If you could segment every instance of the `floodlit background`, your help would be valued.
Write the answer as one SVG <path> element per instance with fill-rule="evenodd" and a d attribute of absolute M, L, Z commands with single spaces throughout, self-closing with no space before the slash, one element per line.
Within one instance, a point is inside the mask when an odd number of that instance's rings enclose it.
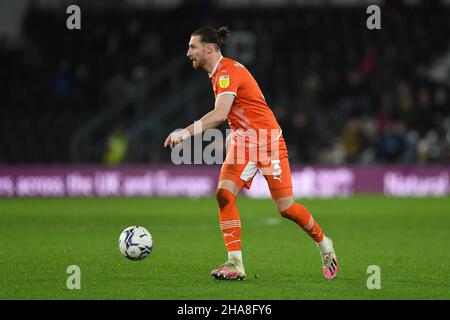
<path fill-rule="evenodd" d="M 145 166 L 137 174 L 142 184 L 164 185 L 156 174 L 179 177 L 173 166 L 161 172 L 159 165 L 171 164 L 171 152 L 163 147 L 163 141 L 171 130 L 187 126 L 212 108 L 214 100 L 211 85 L 206 73 L 195 72 L 185 55 L 190 35 L 197 27 L 229 25 L 233 34 L 223 53 L 245 64 L 258 81 L 284 132 L 292 165 L 299 176 L 295 183 L 298 195 L 309 196 L 343 195 L 362 192 L 402 195 L 444 195 L 450 192 L 448 173 L 450 158 L 450 52 L 448 36 L 450 29 L 450 9 L 448 1 L 429 2 L 425 1 L 274 1 L 181 1 L 106 1 L 4 1 L 0 2 L 1 105 L 3 110 L 0 122 L 0 195 L 47 195 L 106 194 L 95 185 L 96 174 L 79 167 L 76 175 L 68 168 L 55 174 L 48 170 L 48 165 L 94 165 L 118 169 L 109 176 L 110 195 L 131 195 L 124 189 L 129 171 L 120 172 L 124 165 Z M 66 8 L 75 3 L 81 8 L 81 30 L 68 30 Z M 370 16 L 366 11 L 369 4 L 377 4 L 381 10 L 381 29 L 368 30 L 366 23 Z M 213 193 L 216 168 L 200 173 L 214 181 L 208 186 L 199 184 L 199 196 Z M 137 195 L 165 194 L 156 187 L 145 190 L 135 185 Z M 360 174 L 353 168 L 394 165 L 379 173 L 374 168 Z M 35 176 L 39 173 L 45 179 L 19 183 L 18 176 Z M 8 165 L 43 166 L 32 172 L 24 167 L 11 171 Z M 184 181 L 173 194 L 188 195 L 183 189 Z M 101 167 L 97 167 L 97 180 L 105 180 Z M 332 167 L 326 172 L 315 166 Z M 46 186 L 54 191 L 45 193 Z M 424 165 L 431 170 L 421 171 Z"/>
<path fill-rule="evenodd" d="M 161 141 L 171 129 L 184 126 L 210 109 L 213 103 L 211 86 L 206 74 L 194 73 L 185 54 L 191 32 L 203 25 L 220 26 L 227 23 L 233 32 L 224 54 L 243 63 L 254 74 L 284 130 L 292 161 L 311 164 L 449 163 L 450 120 L 449 115 L 449 5 L 432 5 L 425 1 L 390 1 L 383 6 L 381 1 L 186 1 L 178 0 L 156 1 L 4 1 L 1 13 L 1 101 L 3 110 L 0 161 L 5 164 L 106 163 L 167 163 L 170 154 L 161 147 Z M 82 16 L 81 31 L 69 31 L 66 26 L 68 4 L 79 4 Z M 381 30 L 368 30 L 366 7 L 377 2 L 381 8 Z M 125 156 L 108 160 L 108 137 L 115 135 L 124 139 Z"/>
<path fill-rule="evenodd" d="M 0 248 L 0 298 L 17 298 L 308 299 L 450 298 L 448 283 L 450 157 L 450 1 L 277 0 L 97 0 L 93 1 L 33 0 L 0 0 L 0 232 L 3 244 Z M 319 256 L 309 239 L 293 225 L 277 215 L 262 176 L 256 176 L 251 190 L 245 190 L 237 202 L 242 215 L 244 254 L 250 279 L 233 294 L 208 278 L 209 270 L 223 262 L 224 253 L 214 197 L 220 165 L 193 164 L 177 166 L 172 163 L 170 150 L 163 148 L 164 139 L 174 129 L 185 127 L 213 108 L 214 96 L 207 73 L 194 71 L 186 53 L 191 32 L 202 26 L 229 26 L 232 32 L 223 54 L 244 64 L 255 77 L 282 128 L 288 147 L 296 198 L 306 205 L 334 241 L 342 268 L 337 280 L 330 285 L 321 278 Z M 146 260 L 133 265 L 120 256 L 116 243 L 122 229 L 136 223 L 146 226 L 155 238 L 155 252 Z M 81 291 L 66 289 L 66 267 L 78 264 L 84 275 Z M 382 273 L 382 290 L 366 289 L 368 265 L 379 265 Z M 68 30 L 66 8 L 74 3 L 81 8 L 81 30 Z M 381 29 L 367 29 L 367 6 L 377 4 L 381 10 Z"/>

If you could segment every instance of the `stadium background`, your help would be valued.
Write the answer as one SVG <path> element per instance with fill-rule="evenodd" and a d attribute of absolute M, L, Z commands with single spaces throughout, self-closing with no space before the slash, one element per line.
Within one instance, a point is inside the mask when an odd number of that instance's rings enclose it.
<path fill-rule="evenodd" d="M 177 272 L 180 265 L 204 273 L 211 260 L 219 262 L 223 254 L 213 196 L 220 167 L 203 165 L 174 166 L 162 142 L 170 131 L 187 125 L 211 109 L 214 99 L 209 80 L 204 73 L 194 72 L 185 54 L 191 32 L 202 25 L 228 25 L 233 32 L 224 54 L 241 62 L 254 74 L 284 131 L 293 168 L 295 194 L 315 211 L 320 222 L 341 240 L 341 252 L 352 258 L 352 267 L 333 291 L 320 292 L 312 279 L 315 269 L 306 262 L 317 258 L 303 237 L 301 264 L 307 278 L 289 290 L 295 268 L 279 271 L 284 280 L 274 289 L 257 293 L 255 281 L 230 298 L 449 298 L 448 284 L 448 266 L 440 262 L 448 258 L 448 216 L 450 185 L 450 1 L 267 0 L 226 1 L 140 0 L 116 1 L 0 0 L 0 220 L 6 243 L 18 243 L 14 233 L 24 228 L 35 241 L 25 251 L 39 262 L 23 266 L 19 252 L 11 254 L 13 263 L 3 268 L 2 287 L 13 286 L 15 291 L 0 291 L 1 298 L 225 298 L 213 284 L 204 284 L 209 289 L 189 295 L 185 289 L 192 285 L 181 279 L 178 284 L 145 278 L 156 286 L 148 291 L 122 291 L 108 283 L 123 269 L 132 273 L 148 266 L 129 266 L 114 250 L 117 233 L 130 224 L 143 224 L 150 229 L 160 247 L 154 252 L 153 270 Z M 259 270 L 264 251 L 257 247 L 265 227 L 296 242 L 298 231 L 277 217 L 270 201 L 248 199 L 268 197 L 262 178 L 257 178 L 251 190 L 239 201 L 243 221 L 248 220 L 249 261 Z M 65 289 L 63 263 L 90 264 L 98 250 L 105 261 L 112 261 L 109 277 L 103 274 L 100 261 L 89 275 L 99 285 L 78 295 Z M 366 266 L 384 262 L 390 273 L 392 286 L 378 295 L 365 288 Z M 38 287 L 11 275 L 16 268 L 46 280 L 53 273 L 61 285 L 40 283 Z M 81 30 L 68 30 L 66 8 L 73 3 L 81 7 Z M 368 30 L 366 8 L 373 3 L 381 7 L 381 30 Z M 376 246 L 370 254 L 351 256 L 368 244 L 353 242 L 369 235 Z M 198 237 L 187 242 L 200 243 L 187 249 L 181 245 L 195 222 L 200 224 Z M 207 267 L 184 261 L 187 254 L 192 255 L 211 254 Z M 276 258 L 284 262 L 292 252 L 264 243 L 278 253 Z M 418 265 L 413 271 L 401 269 L 408 262 Z M 45 251 L 57 256 L 49 266 Z M 408 287 L 408 277 L 422 279 Z M 92 243 L 82 237 L 94 233 Z M 409 238 L 411 250 L 402 250 Z"/>

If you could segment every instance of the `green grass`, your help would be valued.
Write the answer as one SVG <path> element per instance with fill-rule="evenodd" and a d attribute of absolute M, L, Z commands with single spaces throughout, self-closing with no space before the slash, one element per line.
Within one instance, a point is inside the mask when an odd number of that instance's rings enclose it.
<path fill-rule="evenodd" d="M 450 198 L 398 199 L 370 196 L 342 199 L 321 200 L 315 199 L 302 201 L 311 211 L 326 233 L 333 239 L 340 264 L 340 271 L 337 278 L 330 282 L 322 277 L 320 259 L 316 246 L 295 224 L 279 216 L 270 200 L 237 199 L 242 221 L 244 258 L 248 280 L 241 282 L 214 281 L 209 277 L 210 270 L 225 261 L 226 253 L 218 224 L 217 207 L 213 199 L 0 199 L 0 299 L 450 299 Z M 154 239 L 154 250 L 150 257 L 138 262 L 130 261 L 120 255 L 117 245 L 118 236 L 125 227 L 136 224 L 148 227 Z M 68 265 L 78 265 L 81 269 L 81 290 L 69 290 L 66 286 Z M 378 265 L 381 269 L 381 290 L 369 290 L 366 285 L 368 265 Z"/>

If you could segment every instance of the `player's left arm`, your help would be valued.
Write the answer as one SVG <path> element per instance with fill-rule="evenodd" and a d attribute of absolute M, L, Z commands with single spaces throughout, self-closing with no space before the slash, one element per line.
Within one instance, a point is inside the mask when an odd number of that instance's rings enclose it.
<path fill-rule="evenodd" d="M 167 137 L 165 141 L 164 146 L 169 146 L 172 148 L 186 139 L 193 135 L 198 134 L 212 128 L 215 128 L 221 125 L 227 118 L 230 111 L 236 95 L 229 93 L 225 93 L 217 96 L 215 103 L 215 108 L 211 111 L 206 114 L 199 120 L 195 122 L 181 131 L 173 132 Z"/>

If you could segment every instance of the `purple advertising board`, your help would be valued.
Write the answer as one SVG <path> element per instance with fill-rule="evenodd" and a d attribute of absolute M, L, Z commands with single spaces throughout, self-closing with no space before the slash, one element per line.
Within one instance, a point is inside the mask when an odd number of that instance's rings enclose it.
<path fill-rule="evenodd" d="M 168 165 L 164 166 L 126 166 L 114 168 L 99 166 L 0 166 L 0 197 L 109 197 L 113 196 L 130 197 L 172 197 L 176 196 L 199 197 L 214 195 L 219 175 L 220 166 L 201 166 L 197 165 L 183 166 Z M 334 167 L 312 166 L 299 167 L 294 165 L 292 169 L 293 189 L 296 197 L 343 197 L 355 194 L 368 194 L 372 193 L 406 197 L 429 196 L 448 196 L 450 192 L 450 166 L 352 166 Z M 258 174 L 254 178 L 251 188 L 243 191 L 246 196 L 257 198 L 270 197 L 264 177 Z"/>

